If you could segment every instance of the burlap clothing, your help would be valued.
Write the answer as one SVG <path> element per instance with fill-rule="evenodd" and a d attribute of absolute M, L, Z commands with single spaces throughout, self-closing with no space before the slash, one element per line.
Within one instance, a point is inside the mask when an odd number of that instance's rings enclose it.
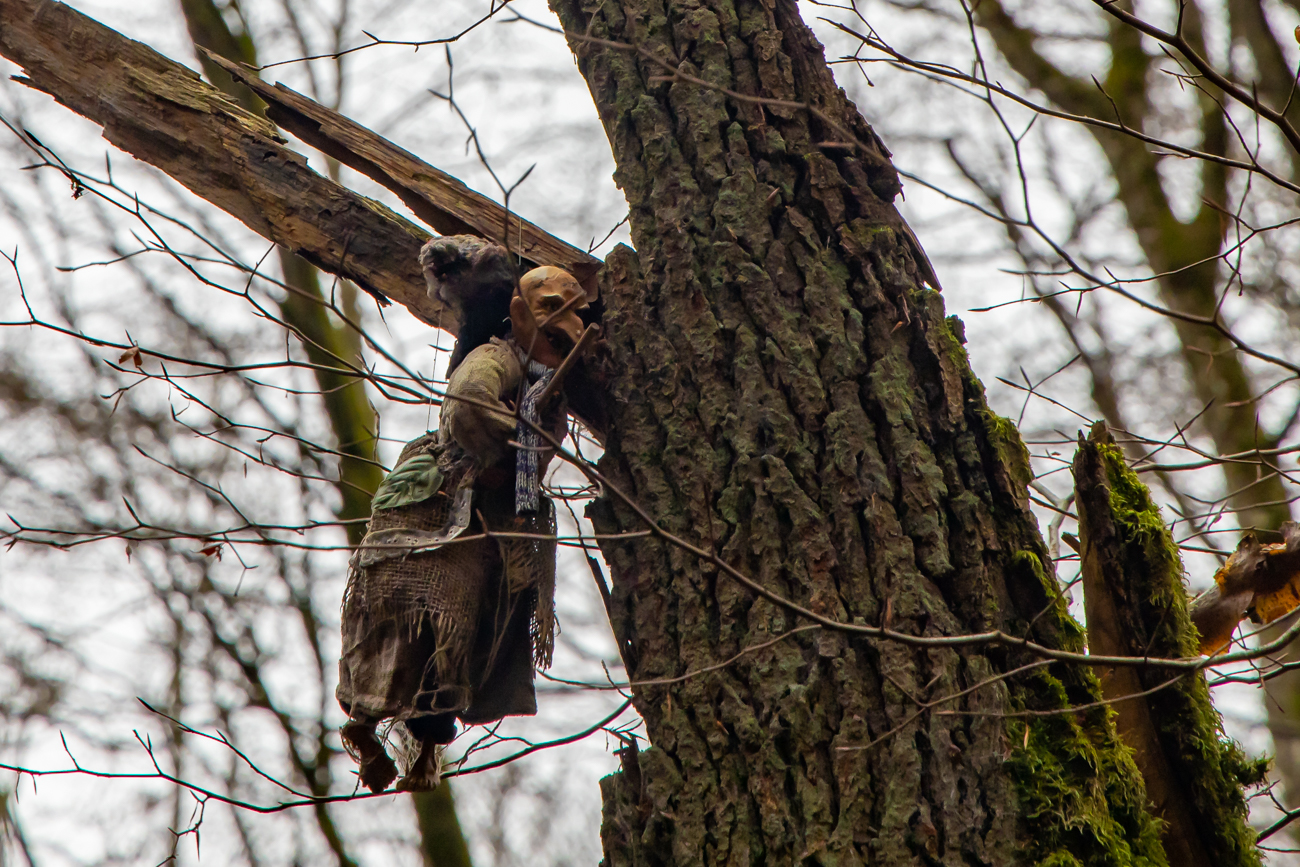
<path fill-rule="evenodd" d="M 507 715 L 535 714 L 534 666 L 549 666 L 552 648 L 555 553 L 553 504 L 543 495 L 535 515 L 515 515 L 515 449 L 506 443 L 516 439 L 515 421 L 503 401 L 517 402 L 524 376 L 518 349 L 512 342 L 494 339 L 472 351 L 452 374 L 441 410 L 439 430 L 409 443 L 378 493 L 366 537 L 352 559 L 342 615 L 342 651 L 337 699 L 353 720 L 370 723 L 390 718 L 404 720 L 451 712 L 468 724 L 491 722 Z M 565 434 L 565 408 L 558 404 L 545 413 L 543 424 L 559 440 Z M 484 531 L 534 536 L 485 537 Z"/>

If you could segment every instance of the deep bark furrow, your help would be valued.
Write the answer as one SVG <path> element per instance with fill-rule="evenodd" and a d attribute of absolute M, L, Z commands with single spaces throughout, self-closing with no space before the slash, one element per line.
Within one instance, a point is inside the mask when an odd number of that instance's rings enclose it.
<path fill-rule="evenodd" d="M 573 41 L 616 155 L 616 180 L 628 195 L 635 252 L 620 250 L 607 267 L 605 324 L 612 354 L 612 424 L 602 469 L 669 530 L 712 550 L 768 587 L 828 616 L 936 635 L 1024 626 L 1050 603 L 1046 553 L 1024 505 L 1027 467 L 1015 433 L 989 413 L 935 292 L 924 287 L 908 236 L 889 201 L 898 181 L 881 154 L 817 146 L 851 135 L 870 144 L 875 136 L 833 83 L 816 42 L 786 2 L 610 2 L 594 7 L 553 0 L 567 31 L 629 43 L 716 85 L 766 97 L 810 99 L 838 125 L 827 130 L 805 111 L 742 104 L 692 83 L 664 80 L 664 69 L 633 54 Z M 783 864 L 814 859 L 844 863 L 1014 863 L 1017 838 L 1032 832 L 1003 766 L 1010 747 L 996 713 L 1026 699 L 1021 684 L 987 686 L 949 707 L 989 714 L 969 718 L 932 711 L 910 721 L 918 705 L 973 685 L 1014 661 L 973 651 L 917 650 L 807 632 L 678 686 L 637 691 L 653 747 L 640 755 L 637 774 L 606 781 L 606 854 L 611 864 Z M 636 678 L 675 676 L 799 624 L 778 606 L 752 597 L 707 566 L 662 543 L 609 544 L 619 633 L 629 637 Z M 1096 695 L 1088 676 L 1062 671 L 1048 703 Z M 1038 622 L 1037 638 L 1056 643 L 1075 641 L 1058 605 Z M 1101 800 L 1101 822 L 1143 828 L 1140 807 Z M 635 517 L 606 502 L 593 511 L 602 532 L 635 528 Z M 1102 714 L 1085 736 L 1094 751 L 1116 749 Z"/>

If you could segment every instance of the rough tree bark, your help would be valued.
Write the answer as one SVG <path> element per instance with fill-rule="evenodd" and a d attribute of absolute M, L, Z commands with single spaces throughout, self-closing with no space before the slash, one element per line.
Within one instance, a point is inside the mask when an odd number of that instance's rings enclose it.
<path fill-rule="evenodd" d="M 1163 821 L 1162 840 L 1170 863 L 1188 867 L 1260 863 L 1239 785 L 1260 782 L 1267 772 L 1267 760 L 1248 762 L 1237 745 L 1222 742 L 1220 722 L 1203 676 L 1171 677 L 1171 672 L 1133 667 L 1099 669 L 1105 698 L 1112 701 L 1120 736 L 1132 748 L 1154 813 Z M 1081 435 L 1073 466 L 1080 531 L 1080 549 L 1090 653 L 1105 656 L 1191 657 L 1197 653 L 1198 636 L 1191 620 L 1180 553 L 1146 487 L 1137 479 L 1103 423 L 1096 424 L 1086 441 Z"/>
<path fill-rule="evenodd" d="M 941 636 L 997 627 L 1074 648 L 1081 640 L 1059 601 L 1036 526 L 1025 509 L 1026 455 L 1013 428 L 990 412 L 938 293 L 926 287 L 892 204 L 899 183 L 882 145 L 833 81 L 822 52 L 789 0 L 611 0 L 600 4 L 552 0 L 601 114 L 629 203 L 635 253 L 624 248 L 607 259 L 604 286 L 614 408 L 602 470 L 666 529 L 706 549 L 791 600 L 837 619 Z M 789 637 L 720 671 L 635 693 L 653 746 L 644 752 L 623 751 L 625 771 L 604 781 L 606 858 L 609 865 L 852 863 L 1165 863 L 1137 775 L 1103 711 L 1005 720 L 1005 712 L 1096 700 L 1092 672 L 1058 666 L 974 690 L 945 709 L 916 714 L 917 704 L 967 689 L 1029 660 L 996 650 L 910 649 L 822 632 Z M 784 610 L 747 593 L 710 565 L 666 544 L 606 543 L 614 579 L 614 621 L 634 679 L 670 677 L 725 659 L 800 624 Z M 636 515 L 609 497 L 591 510 L 602 533 L 640 528 Z"/>

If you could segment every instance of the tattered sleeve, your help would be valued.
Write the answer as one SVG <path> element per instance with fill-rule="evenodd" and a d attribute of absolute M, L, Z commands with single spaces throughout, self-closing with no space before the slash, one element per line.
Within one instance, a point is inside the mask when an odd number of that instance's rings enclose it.
<path fill-rule="evenodd" d="M 510 453 L 507 442 L 515 437 L 516 423 L 513 413 L 501 399 L 513 396 L 519 385 L 520 367 L 510 348 L 498 343 L 481 345 L 470 353 L 451 375 L 440 416 L 444 435 L 481 460 L 484 466 L 495 464 Z"/>

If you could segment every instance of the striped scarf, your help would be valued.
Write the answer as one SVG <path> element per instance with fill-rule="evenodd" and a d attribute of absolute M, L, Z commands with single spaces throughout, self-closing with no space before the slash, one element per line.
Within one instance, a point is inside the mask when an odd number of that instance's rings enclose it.
<path fill-rule="evenodd" d="M 520 404 L 516 438 L 521 447 L 517 451 L 515 489 L 515 506 L 516 514 L 534 513 L 538 512 L 540 492 L 539 460 L 543 439 L 533 426 L 542 424 L 537 403 L 554 375 L 555 370 L 535 360 L 529 360 L 527 375 L 529 384 Z"/>

